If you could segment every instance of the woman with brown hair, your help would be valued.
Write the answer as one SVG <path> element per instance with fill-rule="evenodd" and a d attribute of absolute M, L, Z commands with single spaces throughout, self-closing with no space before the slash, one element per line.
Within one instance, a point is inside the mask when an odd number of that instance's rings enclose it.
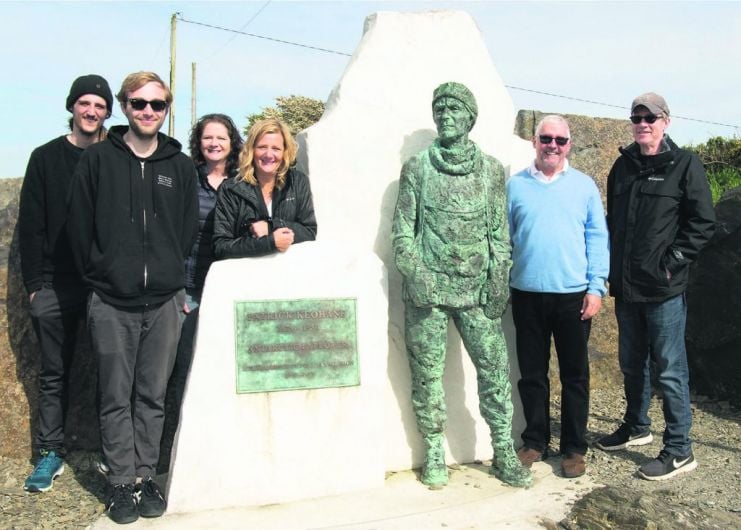
<path fill-rule="evenodd" d="M 234 179 L 238 173 L 239 155 L 243 142 L 238 129 L 231 118 L 223 114 L 214 113 L 202 116 L 192 128 L 189 140 L 190 154 L 196 168 L 198 177 L 199 227 L 197 238 L 185 263 L 186 302 L 183 310 L 184 314 L 174 367 L 168 385 L 166 397 L 166 410 L 176 409 L 175 418 L 179 418 L 185 385 L 192 358 L 202 292 L 208 270 L 214 259 L 212 243 L 214 212 L 218 189 L 226 182 Z M 172 446 L 178 422 L 169 420 L 164 424 L 158 469 L 163 474 L 169 469 Z"/>

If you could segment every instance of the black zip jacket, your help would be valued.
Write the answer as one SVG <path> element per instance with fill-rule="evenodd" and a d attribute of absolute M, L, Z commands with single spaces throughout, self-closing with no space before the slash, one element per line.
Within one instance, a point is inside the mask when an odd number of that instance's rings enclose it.
<path fill-rule="evenodd" d="M 169 299 L 184 286 L 184 260 L 191 248 L 196 235 L 198 222 L 197 177 L 192 161 L 182 153 L 179 142 L 159 132 L 156 152 L 145 159 L 140 159 L 129 149 L 123 138 L 128 126 L 115 126 L 110 129 L 107 139 L 87 148 L 80 159 L 70 191 L 67 230 L 76 264 L 85 282 L 105 301 L 116 306 L 135 307 L 161 303 Z"/>
<path fill-rule="evenodd" d="M 665 136 L 665 150 L 653 156 L 641 156 L 639 146 L 634 143 L 623 149 L 608 175 L 607 188 L 607 218 L 611 242 L 609 283 L 611 295 L 622 302 L 662 302 L 685 291 L 688 283 L 689 265 L 713 235 L 715 218 L 708 181 L 700 159 L 694 154 L 679 148 L 669 137 Z"/>
<path fill-rule="evenodd" d="M 30 157 L 21 190 L 19 212 L 19 245 L 23 280 L 29 294 L 39 291 L 45 283 L 55 285 L 81 288 L 81 280 L 74 264 L 65 228 L 67 209 L 65 200 L 68 194 L 74 172 L 83 150 L 70 143 L 65 136 L 61 136 L 33 150 Z"/>
<path fill-rule="evenodd" d="M 214 258 L 212 241 L 214 229 L 214 210 L 218 191 L 212 188 L 208 181 L 208 171 L 205 163 L 196 168 L 199 178 L 199 182 L 197 188 L 199 204 L 199 224 L 198 235 L 185 264 L 185 281 L 186 288 L 199 290 L 203 289 L 207 273 Z M 230 175 L 229 179 L 235 178 L 237 171 L 234 175 Z M 224 185 L 223 181 L 220 187 Z"/>
<path fill-rule="evenodd" d="M 285 226 L 294 232 L 294 244 L 316 240 L 317 226 L 309 180 L 306 175 L 294 169 L 289 169 L 284 187 L 280 190 L 276 187 L 273 194 L 272 216 L 270 216 L 258 186 L 254 186 L 238 178 L 225 181 L 219 188 L 215 210 L 213 244 L 216 259 L 263 256 L 277 251 L 272 231 Z M 249 230 L 250 224 L 264 219 L 269 225 L 269 235 L 261 238 L 253 238 Z"/>

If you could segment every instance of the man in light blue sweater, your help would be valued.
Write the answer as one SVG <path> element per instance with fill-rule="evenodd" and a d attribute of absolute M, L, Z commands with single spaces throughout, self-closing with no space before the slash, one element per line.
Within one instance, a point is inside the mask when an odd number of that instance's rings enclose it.
<path fill-rule="evenodd" d="M 523 446 L 517 454 L 526 467 L 546 458 L 550 440 L 549 389 L 548 373 L 551 335 L 555 342 L 562 388 L 560 452 L 563 456 L 561 465 L 563 477 L 574 478 L 585 474 L 586 434 L 589 399 L 589 370 L 587 345 L 593 316 L 599 311 L 609 269 L 608 233 L 600 194 L 592 178 L 570 167 L 566 158 L 571 148 L 570 130 L 566 119 L 550 114 L 538 124 L 533 142 L 537 157 L 530 167 L 512 176 L 507 183 L 509 225 L 513 250 L 510 282 L 514 323 L 516 328 L 517 352 L 521 376 L 518 385 L 527 426 L 522 434 Z"/>

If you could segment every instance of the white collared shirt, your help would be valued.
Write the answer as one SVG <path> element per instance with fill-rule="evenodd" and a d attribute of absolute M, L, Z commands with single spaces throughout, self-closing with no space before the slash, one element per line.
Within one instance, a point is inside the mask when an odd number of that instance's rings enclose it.
<path fill-rule="evenodd" d="M 564 159 L 564 164 L 562 170 L 557 172 L 551 177 L 546 176 L 544 173 L 536 168 L 534 159 L 533 161 L 528 169 L 530 175 L 534 178 L 546 184 L 554 183 L 564 173 L 569 170 L 569 164 L 568 159 Z"/>

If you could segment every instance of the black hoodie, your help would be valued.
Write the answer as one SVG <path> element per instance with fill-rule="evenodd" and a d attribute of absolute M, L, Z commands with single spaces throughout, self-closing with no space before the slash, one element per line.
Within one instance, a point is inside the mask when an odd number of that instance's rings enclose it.
<path fill-rule="evenodd" d="M 137 158 L 122 138 L 128 130 L 128 126 L 116 126 L 111 128 L 105 141 L 94 144 L 83 153 L 75 173 L 68 201 L 67 231 L 76 265 L 86 283 L 105 301 L 113 305 L 128 307 L 142 306 L 164 302 L 184 286 L 184 259 L 188 254 L 197 232 L 198 208 L 196 185 L 197 177 L 192 161 L 182 153 L 180 143 L 159 132 L 157 150 L 145 159 Z"/>

